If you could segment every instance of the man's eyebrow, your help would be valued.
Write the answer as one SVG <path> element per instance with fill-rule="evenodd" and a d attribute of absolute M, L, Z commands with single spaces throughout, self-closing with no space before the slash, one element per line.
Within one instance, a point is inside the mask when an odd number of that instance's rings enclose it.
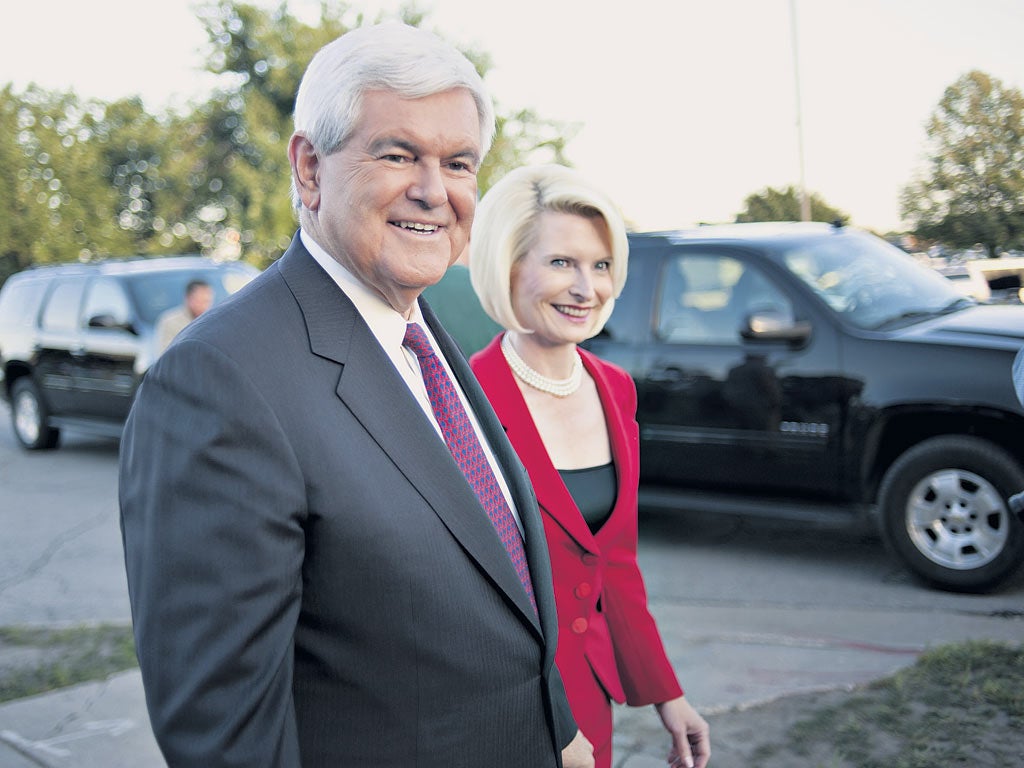
<path fill-rule="evenodd" d="M 451 154 L 448 159 L 455 159 L 457 158 L 467 160 L 473 165 L 479 164 L 480 160 L 478 152 L 472 149 L 464 149 Z"/>
<path fill-rule="evenodd" d="M 369 149 L 371 154 L 376 154 L 388 149 L 400 149 L 415 155 L 420 154 L 419 149 L 411 142 L 396 137 L 384 136 L 375 140 L 370 144 Z"/>

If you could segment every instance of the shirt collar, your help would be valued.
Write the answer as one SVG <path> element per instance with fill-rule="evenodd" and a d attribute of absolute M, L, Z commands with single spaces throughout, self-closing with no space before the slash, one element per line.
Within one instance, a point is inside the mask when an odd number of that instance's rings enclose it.
<path fill-rule="evenodd" d="M 303 244 L 315 260 L 327 273 L 352 302 L 383 348 L 389 351 L 401 350 L 408 322 L 416 322 L 426 329 L 418 301 L 413 304 L 410 321 L 387 303 L 382 297 L 364 284 L 351 272 L 330 255 L 304 230 L 300 229 L 300 237 Z"/>

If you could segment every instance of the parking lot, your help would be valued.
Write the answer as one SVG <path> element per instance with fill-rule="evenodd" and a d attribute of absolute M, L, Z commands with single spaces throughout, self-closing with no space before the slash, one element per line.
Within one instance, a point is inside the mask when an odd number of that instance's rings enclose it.
<path fill-rule="evenodd" d="M 1024 631 L 1024 577 L 1020 574 L 999 593 L 961 596 L 920 587 L 885 551 L 870 531 L 819 528 L 725 517 L 709 519 L 694 510 L 642 514 L 640 548 L 651 604 L 689 697 L 707 715 L 726 712 L 793 693 L 852 686 L 880 677 L 911 663 L 923 649 L 970 638 L 1018 642 Z M 130 621 L 117 517 L 117 441 L 69 434 L 60 451 L 27 453 L 15 444 L 5 406 L 0 409 L 0 585 L 0 626 Z M 662 746 L 637 742 L 654 726 L 654 711 L 619 709 L 620 767 L 646 767 L 645 754 L 660 754 Z M 77 721 L 65 708 L 88 707 L 77 719 L 93 717 L 101 710 L 95 695 L 79 706 L 71 696 L 42 732 L 21 734 L 39 740 Z M 140 721 L 141 696 L 134 681 L 133 711 L 122 713 L 134 723 L 136 740 L 146 735 L 145 719 Z M 134 744 L 131 730 L 108 738 Z M 0 705 L 0 732 L 10 728 L 3 715 L 11 710 Z M 42 698 L 38 707 L 57 706 L 58 699 Z M 156 747 L 143 738 L 144 750 Z"/>

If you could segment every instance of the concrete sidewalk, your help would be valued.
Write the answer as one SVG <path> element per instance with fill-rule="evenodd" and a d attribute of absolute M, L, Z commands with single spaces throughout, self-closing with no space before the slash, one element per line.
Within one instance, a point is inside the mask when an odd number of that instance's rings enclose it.
<path fill-rule="evenodd" d="M 102 682 L 84 684 L 21 700 L 0 705 L 0 768 L 64 767 L 69 768 L 160 768 L 166 767 L 149 727 L 140 675 L 137 669 L 115 675 Z"/>
<path fill-rule="evenodd" d="M 926 648 L 967 639 L 986 639 L 1019 644 L 1023 626 L 1020 617 L 971 614 L 910 613 L 895 620 L 892 610 L 831 611 L 813 608 L 687 606 L 651 603 L 690 701 L 714 724 L 717 716 L 735 717 L 752 706 L 796 693 L 849 688 L 886 676 L 911 663 Z M 138 670 L 130 670 L 107 679 L 0 705 L 0 768 L 166 768 L 149 728 Z M 616 709 L 616 768 L 655 768 L 663 766 L 667 743 L 652 707 Z M 726 733 L 712 733 L 715 768 L 741 768 L 745 763 L 728 755 L 742 753 L 742 745 L 729 745 Z"/>

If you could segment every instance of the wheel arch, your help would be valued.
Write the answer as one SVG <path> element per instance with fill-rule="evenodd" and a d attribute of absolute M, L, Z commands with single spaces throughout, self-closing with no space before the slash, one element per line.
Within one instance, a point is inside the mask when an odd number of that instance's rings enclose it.
<path fill-rule="evenodd" d="M 1024 432 L 1024 416 L 991 409 L 899 406 L 889 409 L 876 420 L 866 438 L 860 469 L 865 501 L 877 505 L 879 492 L 884 475 L 897 459 L 909 449 L 930 438 L 944 436 L 965 436 L 983 439 L 999 447 L 1013 458 L 1020 467 L 1024 470 L 1024 442 L 1019 438 Z"/>
<path fill-rule="evenodd" d="M 27 364 L 17 361 L 13 361 L 6 364 L 4 371 L 4 393 L 5 397 L 9 402 L 15 382 L 23 377 L 32 375 L 31 368 Z"/>

